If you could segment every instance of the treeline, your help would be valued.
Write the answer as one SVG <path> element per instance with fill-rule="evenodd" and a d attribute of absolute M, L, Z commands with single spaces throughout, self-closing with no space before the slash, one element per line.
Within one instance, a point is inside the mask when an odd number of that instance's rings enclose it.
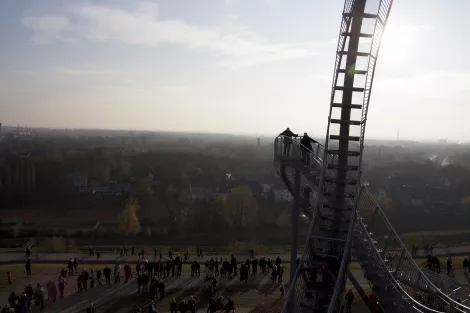
<path fill-rule="evenodd" d="M 21 156 L 9 155 L 3 165 L 0 164 L 0 176 L 4 177 L 8 167 L 12 175 L 19 175 L 16 170 L 16 164 L 26 162 L 34 165 L 34 184 L 36 188 L 32 191 L 27 193 L 21 191 L 25 188 L 18 187 L 16 191 L 12 188 L 0 188 L 0 194 L 4 199 L 9 197 L 36 198 L 55 197 L 72 196 L 78 190 L 73 185 L 73 177 L 80 175 L 88 176 L 88 185 L 94 186 L 101 185 L 107 181 L 124 182 L 132 184 L 134 196 L 149 195 L 153 193 L 162 193 L 156 188 L 150 191 L 148 186 L 141 182 L 150 174 L 153 176 L 160 186 L 179 186 L 184 184 L 184 189 L 188 187 L 190 182 L 203 181 L 207 185 L 215 184 L 227 178 L 226 174 L 230 173 L 233 177 L 240 178 L 253 177 L 261 182 L 265 180 L 272 181 L 276 180 L 272 172 L 271 164 L 264 159 L 245 159 L 210 156 L 187 152 L 151 152 L 128 154 L 124 153 L 118 149 L 109 151 L 101 148 L 88 151 L 66 150 L 51 150 L 39 155 Z M 11 180 L 18 184 L 22 181 L 19 176 Z"/>
<path fill-rule="evenodd" d="M 265 229 L 289 229 L 291 225 L 291 217 L 288 204 L 281 204 L 274 202 L 273 196 L 269 196 L 265 199 L 254 196 L 249 188 L 245 186 L 241 186 L 232 189 L 230 193 L 216 196 L 210 199 L 194 201 L 186 192 L 170 187 L 168 191 L 167 203 L 155 210 L 154 217 L 160 227 L 159 232 L 168 235 L 186 235 L 210 232 L 224 231 L 230 229 L 237 231 L 252 229 L 257 229 L 261 232 Z M 142 215 L 142 208 L 140 202 L 134 198 L 130 198 L 121 214 L 117 217 L 117 228 L 119 233 L 123 235 L 130 235 L 145 234 L 145 227 L 141 227 Z"/>

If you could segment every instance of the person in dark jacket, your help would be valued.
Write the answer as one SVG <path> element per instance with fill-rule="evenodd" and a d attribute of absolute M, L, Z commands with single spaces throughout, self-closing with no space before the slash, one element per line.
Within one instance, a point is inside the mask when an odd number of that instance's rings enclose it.
<path fill-rule="evenodd" d="M 94 305 L 92 302 L 89 307 L 88 307 L 86 312 L 89 313 L 95 313 L 95 310 Z"/>
<path fill-rule="evenodd" d="M 189 309 L 191 312 L 192 313 L 196 313 L 196 300 L 195 302 L 194 297 L 191 297 L 191 298 L 188 302 Z"/>
<path fill-rule="evenodd" d="M 174 298 L 173 300 L 170 304 L 170 312 L 173 313 L 177 313 L 178 306 L 176 301 Z"/>
<path fill-rule="evenodd" d="M 302 160 L 304 164 L 309 165 L 310 165 L 310 162 L 309 153 L 313 152 L 312 145 L 318 143 L 313 139 L 306 134 L 305 132 L 300 142 L 302 147 Z"/>
<path fill-rule="evenodd" d="M 283 154 L 286 156 L 288 156 L 290 152 L 290 148 L 292 143 L 292 138 L 298 136 L 298 134 L 294 134 L 290 129 L 291 128 L 287 128 L 286 130 L 279 134 L 279 136 L 284 136 L 283 143 L 284 147 L 283 148 Z"/>
<path fill-rule="evenodd" d="M 182 300 L 179 305 L 178 310 L 179 308 L 180 313 L 186 313 L 187 309 L 188 311 L 188 306 L 185 300 Z"/>
<path fill-rule="evenodd" d="M 354 294 L 352 290 L 350 289 L 346 295 L 345 297 L 346 303 L 346 313 L 351 313 L 351 310 L 354 299 Z"/>
<path fill-rule="evenodd" d="M 157 313 L 157 308 L 155 302 L 154 303 L 153 299 L 149 305 L 149 309 L 148 312 L 151 313 Z"/>

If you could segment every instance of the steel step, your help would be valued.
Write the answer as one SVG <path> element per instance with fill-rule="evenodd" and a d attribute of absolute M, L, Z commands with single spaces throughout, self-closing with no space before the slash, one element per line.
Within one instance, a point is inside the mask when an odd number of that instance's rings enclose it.
<path fill-rule="evenodd" d="M 356 165 L 348 165 L 344 167 L 339 166 L 341 165 L 335 164 L 328 164 L 327 168 L 330 169 L 337 169 L 349 171 L 356 171 L 360 168 Z"/>
<path fill-rule="evenodd" d="M 358 151 L 348 151 L 344 153 L 340 152 L 340 150 L 328 150 L 328 153 L 331 154 L 338 155 L 342 155 L 344 154 L 350 156 L 360 156 L 360 152 Z"/>
<path fill-rule="evenodd" d="M 336 124 L 346 124 L 358 126 L 362 124 L 362 122 L 361 121 L 351 120 L 346 120 L 334 119 L 330 119 L 330 122 Z"/>
<path fill-rule="evenodd" d="M 357 37 L 368 38 L 373 38 L 374 36 L 374 34 L 360 33 L 359 34 Z M 342 36 L 351 36 L 351 33 L 349 32 L 344 32 L 343 31 Z"/>
<path fill-rule="evenodd" d="M 354 198 L 356 197 L 356 193 L 344 193 L 342 194 L 337 192 L 331 191 L 324 191 L 323 194 L 327 196 L 336 197 L 344 196 L 346 198 Z"/>
<path fill-rule="evenodd" d="M 344 136 L 334 135 L 330 135 L 330 139 L 333 140 L 346 140 L 359 142 L 360 138 L 359 136 Z"/>
<path fill-rule="evenodd" d="M 360 104 L 348 104 L 336 103 L 332 103 L 332 107 L 339 108 L 343 108 L 358 109 L 362 109 L 362 105 Z"/>
<path fill-rule="evenodd" d="M 354 208 L 353 207 L 352 205 L 345 204 L 345 208 L 338 208 L 334 206 L 329 204 L 330 203 L 323 203 L 323 207 L 326 208 L 332 209 L 333 210 L 346 211 L 350 211 Z"/>
<path fill-rule="evenodd" d="M 359 87 L 349 87 L 339 86 L 335 86 L 334 89 L 340 91 L 347 91 L 360 92 L 364 92 L 365 88 Z"/>
<path fill-rule="evenodd" d="M 315 236 L 311 236 L 312 239 L 317 240 L 329 241 L 344 242 L 345 244 L 346 240 L 338 238 L 330 237 Z"/>
<path fill-rule="evenodd" d="M 336 178 L 329 177 L 325 177 L 323 182 L 332 183 L 343 185 L 357 185 L 357 180 L 353 179 L 348 179 L 343 182 L 338 182 Z"/>
<path fill-rule="evenodd" d="M 352 75 L 350 74 L 359 75 L 365 75 L 367 74 L 367 70 L 356 70 L 338 69 L 337 71 L 338 73 Z"/>
<path fill-rule="evenodd" d="M 348 55 L 354 55 L 358 57 L 369 57 L 370 55 L 370 53 L 368 52 L 355 52 L 349 53 L 349 51 L 339 51 L 337 52 L 343 56 Z"/>
<path fill-rule="evenodd" d="M 379 18 L 377 14 L 367 13 L 363 13 L 361 14 L 362 18 L 373 18 L 371 19 Z M 348 13 L 343 13 L 343 16 L 346 17 L 353 17 L 353 15 L 354 14 L 346 12 Z"/>

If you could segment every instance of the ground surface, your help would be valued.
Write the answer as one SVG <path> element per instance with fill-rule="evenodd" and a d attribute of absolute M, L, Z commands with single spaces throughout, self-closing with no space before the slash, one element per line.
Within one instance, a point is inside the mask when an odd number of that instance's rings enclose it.
<path fill-rule="evenodd" d="M 67 262 L 72 257 L 77 257 L 81 262 L 92 263 L 103 263 L 126 262 L 135 263 L 138 259 L 137 255 L 120 257 L 118 253 L 102 253 L 99 262 L 97 261 L 96 256 L 89 256 L 88 254 L 80 253 L 38 253 L 39 259 L 36 258 L 36 254 L 33 249 L 31 256 L 32 262 L 52 262 L 56 263 Z M 8 263 L 9 264 L 18 262 L 25 263 L 25 254 L 21 252 L 14 253 L 6 253 L 0 254 L 0 263 Z M 230 259 L 230 254 L 224 255 L 211 255 L 198 258 L 195 256 L 189 256 L 191 260 L 197 258 L 200 262 L 216 258 Z M 285 261 L 290 259 L 290 254 L 268 254 L 264 257 L 275 259 L 278 255 Z M 245 260 L 247 258 L 247 254 L 234 254 L 239 261 Z M 154 258 L 153 253 L 146 255 L 146 258 L 151 259 Z M 167 258 L 167 255 L 163 256 Z"/>
<path fill-rule="evenodd" d="M 128 312 L 134 303 L 142 303 L 146 300 L 146 296 L 140 297 L 136 296 L 136 283 L 134 279 L 126 284 L 113 284 L 90 289 L 82 293 L 76 293 L 76 276 L 71 276 L 66 287 L 66 299 L 59 300 L 55 303 L 46 303 L 46 312 L 62 313 L 75 313 L 82 312 L 87 305 L 92 302 L 100 308 L 97 312 L 115 313 Z M 0 298 L 6 302 L 8 296 L 12 291 L 21 292 L 28 283 L 35 285 L 38 282 L 45 284 L 50 280 L 57 280 L 60 270 L 65 264 L 70 254 L 55 255 L 51 254 L 43 254 L 40 259 L 52 261 L 58 258 L 64 258 L 59 264 L 33 264 L 32 269 L 33 275 L 25 278 L 24 264 L 16 264 L 0 265 L 0 271 L 2 275 L 0 281 Z M 250 312 L 251 308 L 257 304 L 264 303 L 265 308 L 275 307 L 276 301 L 279 297 L 279 284 L 273 284 L 268 277 L 260 275 L 250 278 L 248 285 L 240 285 L 238 279 L 222 280 L 218 284 L 222 294 L 231 295 L 237 304 L 238 312 Z M 202 306 L 204 295 L 200 293 L 203 285 L 202 278 L 192 277 L 186 272 L 181 278 L 170 277 L 166 280 L 167 288 L 167 298 L 160 304 L 159 312 L 166 312 L 169 307 L 169 302 L 174 296 L 178 300 L 192 296 L 199 300 Z M 464 275 L 461 266 L 462 257 L 452 257 L 455 265 L 455 277 L 461 284 L 469 284 L 468 277 Z M 121 264 L 129 260 L 133 261 L 137 258 L 116 258 L 115 254 L 101 255 L 110 266 L 117 261 Z M 86 255 L 79 255 L 84 260 L 90 263 L 78 266 L 85 268 L 103 268 L 105 264 L 97 264 L 94 257 L 90 258 Z M 368 288 L 367 282 L 364 278 L 362 271 L 352 267 L 353 274 L 363 287 Z M 10 271 L 13 276 L 13 284 L 8 285 L 6 279 L 6 271 Z M 239 261 L 246 259 L 246 255 L 236 255 Z M 286 264 L 285 280 L 289 274 L 288 265 Z M 12 254 L 2 254 L 0 258 L 8 260 L 7 256 Z M 24 260 L 24 254 L 18 254 L 16 258 Z M 359 297 L 356 297 L 358 306 L 363 305 Z M 286 262 L 289 256 L 280 255 Z M 188 266 L 186 265 L 183 270 L 188 271 Z M 266 255 L 273 258 L 278 255 Z M 211 257 L 201 259 L 204 260 Z"/>
<path fill-rule="evenodd" d="M 118 253 L 101 253 L 101 257 L 99 262 L 97 262 L 95 255 L 91 257 L 85 253 L 37 253 L 39 259 L 36 258 L 36 253 L 33 247 L 32 256 L 32 260 L 36 262 L 52 262 L 57 263 L 66 261 L 71 257 L 76 257 L 83 262 L 91 263 L 123 262 L 136 262 L 138 258 L 137 255 L 120 257 Z M 456 247 L 437 248 L 433 251 L 434 255 L 442 257 L 449 255 L 466 256 L 470 256 L 470 246 L 454 246 Z M 25 256 L 24 252 L 12 252 L 10 253 L 0 253 L 0 264 L 24 262 L 25 260 Z M 230 258 L 230 254 L 212 254 L 210 255 L 206 255 L 202 258 L 197 259 L 201 261 L 209 260 L 212 258 Z M 290 259 L 290 254 L 282 254 L 268 253 L 263 255 L 272 259 L 273 259 L 279 256 L 286 262 Z M 248 254 L 234 253 L 238 260 L 244 260 Z M 426 255 L 423 250 L 419 250 L 416 256 L 418 258 L 422 258 Z M 153 259 L 153 253 L 146 254 L 146 258 Z M 194 255 L 190 255 L 191 260 L 197 257 Z M 453 262 L 459 267 L 461 262 Z M 167 257 L 167 251 L 165 251 L 163 256 Z"/>

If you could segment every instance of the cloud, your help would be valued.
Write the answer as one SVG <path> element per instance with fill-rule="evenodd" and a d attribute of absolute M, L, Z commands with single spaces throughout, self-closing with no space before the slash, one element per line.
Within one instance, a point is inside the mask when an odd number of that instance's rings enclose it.
<path fill-rule="evenodd" d="M 117 77 L 117 73 L 113 71 L 104 70 L 86 69 L 69 68 L 63 67 L 58 67 L 60 68 L 55 68 L 51 69 L 52 72 L 69 76 L 78 77 L 83 77 L 87 76 L 90 77 L 109 78 L 113 78 Z"/>
<path fill-rule="evenodd" d="M 54 73 L 63 78 L 75 79 L 79 79 L 86 82 L 91 84 L 94 88 L 103 89 L 125 88 L 129 90 L 130 89 L 140 89 L 140 85 L 129 79 L 125 76 L 115 71 L 102 69 L 90 68 L 82 67 L 78 68 L 64 67 L 57 67 L 48 70 Z"/>
<path fill-rule="evenodd" d="M 66 39 L 63 37 L 66 33 L 70 31 L 72 26 L 70 22 L 67 18 L 63 16 L 51 15 L 45 15 L 43 16 L 25 16 L 21 18 L 21 21 L 24 26 L 33 30 L 33 35 L 32 39 L 34 43 L 39 44 L 46 44 L 51 43 L 58 40 L 62 40 Z"/>
<path fill-rule="evenodd" d="M 429 31 L 434 30 L 434 27 L 430 25 L 417 25 L 415 26 L 411 26 L 409 30 L 414 33 L 419 32 L 425 32 Z"/>
<path fill-rule="evenodd" d="M 470 91 L 470 72 L 457 72 L 437 71 L 418 76 L 380 80 L 374 84 L 374 90 L 378 92 L 390 93 L 398 95 L 405 93 L 425 98 L 444 99 L 461 92 L 465 92 Z"/>
<path fill-rule="evenodd" d="M 187 93 L 190 89 L 190 87 L 186 85 L 162 85 L 158 87 L 160 88 L 159 89 L 165 92 L 171 93 L 174 94 L 183 94 Z"/>
<path fill-rule="evenodd" d="M 332 75 L 320 74 L 312 74 L 311 77 L 313 79 L 329 82 L 331 82 L 333 78 L 333 76 Z"/>
<path fill-rule="evenodd" d="M 49 44 L 59 41 L 74 42 L 78 40 L 86 40 L 99 43 L 114 41 L 130 45 L 136 45 L 154 47 L 165 44 L 180 45 L 190 49 L 212 51 L 226 57 L 217 63 L 218 66 L 235 69 L 259 64 L 306 57 L 316 55 L 315 46 L 311 43 L 271 43 L 255 34 L 245 26 L 237 23 L 236 17 L 232 17 L 225 25 L 214 27 L 206 27 L 190 24 L 183 20 L 177 19 L 165 19 L 159 18 L 159 8 L 157 4 L 146 2 L 138 2 L 133 4 L 131 9 L 126 10 L 116 7 L 95 4 L 75 5 L 69 7 L 60 14 L 50 15 L 26 15 L 21 18 L 22 25 L 33 31 L 33 41 L 37 44 Z"/>
<path fill-rule="evenodd" d="M 19 74 L 30 76 L 34 76 L 35 74 L 35 72 L 31 70 L 23 69 L 18 69 L 15 71 Z"/>

